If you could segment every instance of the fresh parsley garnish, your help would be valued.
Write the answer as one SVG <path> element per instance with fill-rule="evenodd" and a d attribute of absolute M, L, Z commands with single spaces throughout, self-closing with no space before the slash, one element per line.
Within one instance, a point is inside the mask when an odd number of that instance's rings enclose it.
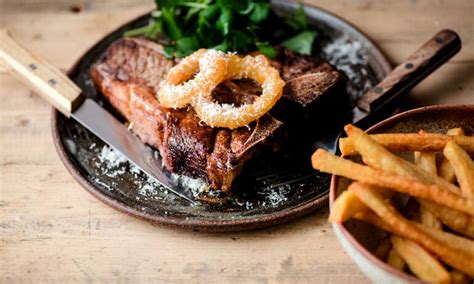
<path fill-rule="evenodd" d="M 281 45 L 291 50 L 297 51 L 298 52 L 302 54 L 311 54 L 313 43 L 317 35 L 317 31 L 303 31 L 297 35 L 286 40 L 281 43 Z"/>
<path fill-rule="evenodd" d="M 123 36 L 144 36 L 161 42 L 164 46 L 165 56 L 170 57 L 183 57 L 201 48 L 214 48 L 225 52 L 229 51 L 242 53 L 257 50 L 269 57 L 274 58 L 276 54 L 273 46 L 280 45 L 302 54 L 311 54 L 313 45 L 318 33 L 309 24 L 302 5 L 298 7 L 293 16 L 289 18 L 283 18 L 275 14 L 271 8 L 268 0 L 198 0 L 194 1 L 184 0 L 156 0 L 157 10 L 152 12 L 152 16 L 149 25 L 125 32 Z"/>

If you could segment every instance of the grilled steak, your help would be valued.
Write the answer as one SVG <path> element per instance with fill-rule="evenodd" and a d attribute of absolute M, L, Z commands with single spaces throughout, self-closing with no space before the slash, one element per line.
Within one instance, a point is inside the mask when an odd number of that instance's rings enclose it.
<path fill-rule="evenodd" d="M 212 128 L 202 124 L 192 108 L 174 110 L 162 107 L 155 96 L 157 89 L 169 70 L 177 62 L 164 58 L 161 45 L 144 39 L 136 38 L 117 39 L 106 51 L 100 60 L 92 66 L 91 73 L 93 80 L 98 88 L 115 109 L 131 123 L 131 129 L 144 142 L 158 149 L 163 160 L 164 165 L 170 172 L 207 180 L 212 188 L 229 191 L 233 181 L 240 171 L 245 162 L 263 151 L 277 151 L 281 142 L 280 133 L 283 129 L 281 121 L 268 114 L 246 127 L 233 130 L 221 128 Z M 285 60 L 281 60 L 278 67 L 284 76 L 295 88 L 286 90 L 286 100 L 294 102 L 304 109 L 334 86 L 344 80 L 342 75 L 331 66 L 314 61 L 298 73 Z M 213 98 L 219 102 L 239 105 L 251 102 L 260 94 L 261 88 L 249 80 L 225 81 L 213 91 Z M 310 92 L 304 88 L 315 85 L 292 83 L 294 73 L 299 77 L 309 72 L 321 74 L 327 86 L 316 92 Z M 286 58 L 290 58 L 288 54 L 282 54 Z"/>

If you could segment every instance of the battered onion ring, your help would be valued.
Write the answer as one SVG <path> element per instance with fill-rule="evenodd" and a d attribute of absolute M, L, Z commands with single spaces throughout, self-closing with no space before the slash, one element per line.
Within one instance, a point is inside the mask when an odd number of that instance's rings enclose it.
<path fill-rule="evenodd" d="M 224 53 L 214 50 L 200 49 L 184 59 L 171 69 L 159 90 L 157 96 L 160 103 L 163 107 L 172 108 L 180 108 L 184 107 L 192 101 L 192 99 L 202 93 L 211 93 L 214 88 L 224 79 L 226 68 L 226 61 Z M 188 81 L 197 71 L 195 77 Z"/>
<path fill-rule="evenodd" d="M 232 129 L 248 125 L 251 122 L 258 119 L 270 110 L 282 95 L 282 91 L 285 83 L 281 78 L 279 73 L 275 68 L 271 67 L 265 56 L 259 55 L 254 57 L 250 56 L 240 57 L 236 55 L 228 55 L 227 62 L 227 68 L 224 80 L 248 78 L 256 81 L 262 88 L 262 94 L 251 104 L 246 104 L 238 107 L 228 104 L 222 104 L 212 101 L 212 92 L 202 93 L 193 100 L 193 107 L 199 117 L 203 122 L 212 127 L 222 127 Z"/>

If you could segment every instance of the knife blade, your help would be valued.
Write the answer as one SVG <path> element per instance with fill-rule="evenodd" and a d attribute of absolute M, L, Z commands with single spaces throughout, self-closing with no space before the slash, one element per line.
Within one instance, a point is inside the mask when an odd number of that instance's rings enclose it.
<path fill-rule="evenodd" d="M 20 45 L 12 38 L 7 30 L 0 30 L 0 58 L 6 65 L 11 73 L 47 101 L 68 118 L 74 119 L 89 130 L 114 149 L 126 157 L 129 161 L 166 188 L 171 192 L 193 204 L 195 203 L 191 192 L 187 189 L 180 186 L 171 179 L 163 167 L 160 155 L 154 155 L 154 150 L 142 142 L 138 137 L 133 134 L 118 120 L 111 114 L 92 100 L 84 97 L 79 87 L 74 84 L 67 76 L 46 61 Z"/>
<path fill-rule="evenodd" d="M 184 199 L 192 203 L 195 202 L 190 191 L 174 183 L 162 165 L 162 161 L 160 156 L 154 154 L 155 152 L 152 148 L 143 143 L 138 137 L 134 135 L 119 121 L 111 114 L 91 99 L 85 99 L 83 103 L 71 114 L 71 117 L 77 121 L 105 142 L 115 150 L 119 152 L 126 157 L 129 161 L 169 190 Z"/>

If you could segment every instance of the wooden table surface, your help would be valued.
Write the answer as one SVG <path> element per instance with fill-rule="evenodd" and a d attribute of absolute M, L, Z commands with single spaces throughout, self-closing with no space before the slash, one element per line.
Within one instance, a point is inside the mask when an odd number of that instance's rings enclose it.
<path fill-rule="evenodd" d="M 207 234 L 178 231 L 152 225 L 117 212 L 98 201 L 81 188 L 64 168 L 53 146 L 50 127 L 51 108 L 0 68 L 0 282 L 74 282 L 115 281 L 136 283 L 153 281 L 200 282 L 312 282 L 359 283 L 368 281 L 341 248 L 326 220 L 328 210 L 324 209 L 288 224 L 250 232 L 222 234 Z M 443 28 L 451 28 L 459 33 L 463 41 L 463 49 L 457 56 L 418 86 L 409 96 L 407 107 L 452 103 L 474 103 L 474 0 L 396 0 L 315 0 L 308 3 L 318 5 L 345 18 L 358 26 L 375 40 L 394 63 L 400 62 L 437 31 Z M 9 29 L 15 38 L 57 66 L 65 70 L 92 44 L 119 25 L 154 8 L 153 0 L 104 0 L 98 1 L 76 0 L 0 0 L 0 27 Z"/>

